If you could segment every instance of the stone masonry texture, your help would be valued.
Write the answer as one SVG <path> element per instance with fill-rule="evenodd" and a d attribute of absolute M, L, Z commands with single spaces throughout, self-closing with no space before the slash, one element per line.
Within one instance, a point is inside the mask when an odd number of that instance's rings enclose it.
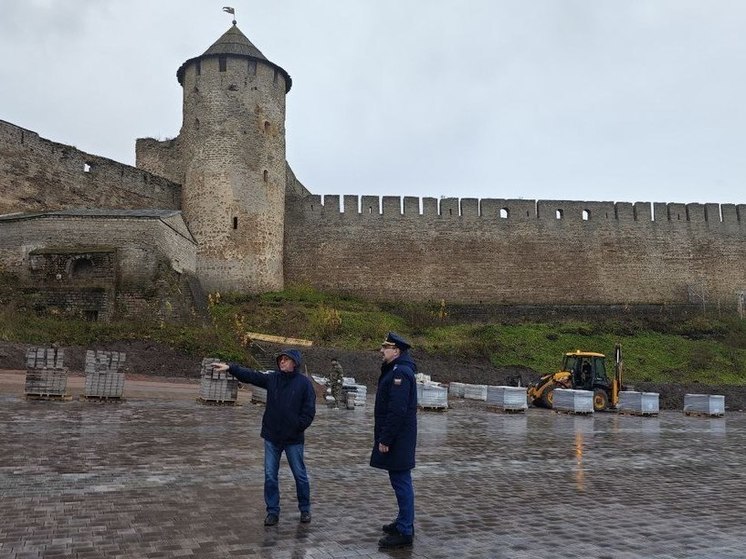
<path fill-rule="evenodd" d="M 291 84 L 288 72 L 267 59 L 234 24 L 206 52 L 183 63 L 176 74 L 183 89 L 183 122 L 178 136 L 169 140 L 139 139 L 136 144 L 137 169 L 40 138 L 37 133 L 0 120 L 0 214 L 86 208 L 177 210 L 193 246 L 163 228 L 151 232 L 164 238 L 160 247 L 176 273 L 193 270 L 203 290 L 254 293 L 278 290 L 289 284 L 305 284 L 317 289 L 385 301 L 413 300 L 480 305 L 651 305 L 714 304 L 720 309 L 735 309 L 746 288 L 746 204 L 681 203 L 407 197 L 311 194 L 296 178 L 286 160 L 286 96 Z M 38 224 L 42 231 L 35 249 L 53 247 L 61 239 L 84 239 L 109 247 L 105 233 L 121 233 L 111 221 L 92 236 L 82 221 L 49 219 Z M 27 243 L 20 239 L 20 226 L 5 224 L 0 231 L 0 271 L 31 267 Z M 121 270 L 135 269 L 126 265 L 127 247 L 141 248 L 141 228 L 119 236 Z M 148 248 L 139 259 L 143 270 L 154 270 L 158 252 Z M 138 299 L 138 293 L 106 293 L 108 300 Z M 97 313 L 109 317 L 113 304 L 100 300 Z"/>

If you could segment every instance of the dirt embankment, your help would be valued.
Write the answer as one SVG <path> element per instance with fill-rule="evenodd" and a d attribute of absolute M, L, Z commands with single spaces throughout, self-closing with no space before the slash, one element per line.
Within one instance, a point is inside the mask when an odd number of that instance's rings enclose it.
<path fill-rule="evenodd" d="M 126 341 L 90 347 L 65 347 L 65 366 L 72 372 L 83 373 L 86 348 L 125 352 L 127 356 L 125 372 L 139 376 L 186 378 L 198 379 L 202 356 L 196 357 L 163 345 L 145 341 Z M 431 376 L 433 380 L 446 383 L 453 381 L 475 384 L 501 385 L 511 384 L 519 375 L 524 385 L 540 376 L 534 370 L 519 367 L 507 368 L 495 368 L 483 360 L 464 360 L 431 356 L 420 352 L 413 352 L 420 371 Z M 358 383 L 365 384 L 370 391 L 374 390 L 380 370 L 380 357 L 376 348 L 368 351 L 345 351 L 322 347 L 301 348 L 307 369 L 310 373 L 325 376 L 329 373 L 331 359 L 337 356 L 344 369 L 345 376 L 354 377 Z M 746 410 L 746 387 L 729 385 L 716 386 L 697 384 L 686 385 L 639 383 L 634 386 L 634 390 L 660 393 L 660 409 L 683 409 L 684 394 L 693 393 L 718 394 L 725 396 L 726 409 L 732 411 Z M 30 345 L 4 342 L 0 342 L 0 369 L 25 369 L 25 352 Z M 281 348 L 272 346 L 265 347 L 270 356 Z"/>

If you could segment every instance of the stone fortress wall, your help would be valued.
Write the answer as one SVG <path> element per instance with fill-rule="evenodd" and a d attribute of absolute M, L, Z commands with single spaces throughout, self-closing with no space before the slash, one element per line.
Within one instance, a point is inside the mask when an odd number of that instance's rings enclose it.
<path fill-rule="evenodd" d="M 360 295 L 380 300 L 445 300 L 449 302 L 553 305 L 560 304 L 595 304 L 618 305 L 678 303 L 692 302 L 692 291 L 732 308 L 738 291 L 746 288 L 746 205 L 510 200 L 499 199 L 413 198 L 412 197 L 309 196 L 287 206 L 285 242 L 285 282 L 303 282 L 324 290 Z"/>
<path fill-rule="evenodd" d="M 187 282 L 197 299 L 202 289 L 258 293 L 301 282 L 321 290 L 385 301 L 409 300 L 477 304 L 528 305 L 647 305 L 697 303 L 697 297 L 731 306 L 746 286 L 746 205 L 435 198 L 312 195 L 295 177 L 285 158 L 285 96 L 293 84 L 288 73 L 265 57 L 233 24 L 206 52 L 183 63 L 176 75 L 184 90 L 184 119 L 177 139 L 136 141 L 137 169 L 41 138 L 38 134 L 0 120 L 0 214 L 93 209 L 137 212 L 126 216 L 113 214 L 50 216 L 45 218 L 0 216 L 0 271 L 14 269 L 37 285 L 42 293 L 54 293 L 61 278 L 69 282 L 68 291 L 89 294 L 102 291 L 116 298 L 133 292 L 133 309 L 141 300 L 160 298 L 146 286 L 157 284 L 163 275 L 159 262 L 166 262 L 171 278 L 159 293 L 178 293 L 178 282 Z M 68 270 L 52 281 L 34 277 L 34 267 Z M 100 316 L 115 313 L 117 302 L 103 301 L 92 307 Z M 130 291 L 127 280 L 144 285 Z M 78 268 L 77 262 L 87 259 L 91 267 Z M 178 210 L 178 216 L 166 216 L 164 210 Z M 139 268 L 139 280 L 130 272 Z"/>
<path fill-rule="evenodd" d="M 15 212 L 49 211 L 71 207 L 137 209 L 149 208 L 170 209 L 180 209 L 181 185 L 144 170 L 105 158 L 83 152 L 73 147 L 42 138 L 36 133 L 7 122 L 0 120 L 0 211 L 0 215 Z"/>

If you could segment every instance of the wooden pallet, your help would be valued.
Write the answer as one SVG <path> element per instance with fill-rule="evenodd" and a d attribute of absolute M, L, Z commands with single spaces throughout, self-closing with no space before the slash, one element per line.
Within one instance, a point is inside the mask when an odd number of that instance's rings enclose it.
<path fill-rule="evenodd" d="M 204 405 L 221 406 L 239 406 L 243 405 L 236 400 L 213 400 L 205 399 L 197 396 L 196 401 Z"/>
<path fill-rule="evenodd" d="M 36 393 L 25 393 L 25 400 L 36 400 L 59 401 L 68 401 L 72 400 L 72 394 L 58 394 Z"/>
<path fill-rule="evenodd" d="M 79 400 L 112 403 L 124 402 L 126 400 L 121 396 L 103 396 L 91 395 L 79 394 Z"/>
<path fill-rule="evenodd" d="M 724 417 L 725 413 L 712 413 L 700 412 L 690 411 L 686 411 L 683 413 L 687 416 L 701 417 L 708 418 L 715 418 Z"/>
<path fill-rule="evenodd" d="M 626 410 L 606 410 L 609 411 L 616 411 L 620 415 L 625 415 L 639 417 L 657 417 L 659 414 L 659 412 L 638 412 Z"/>
<path fill-rule="evenodd" d="M 593 411 L 589 412 L 584 412 L 569 410 L 563 410 L 553 409 L 554 412 L 560 414 L 570 415 L 583 416 L 592 416 L 594 412 Z"/>
<path fill-rule="evenodd" d="M 499 406 L 489 405 L 485 407 L 488 411 L 496 413 L 515 414 L 520 414 L 526 412 L 526 408 L 515 409 L 509 408 L 504 408 Z"/>
<path fill-rule="evenodd" d="M 426 406 L 418 405 L 418 409 L 423 411 L 427 411 L 444 412 L 448 410 L 447 406 Z"/>

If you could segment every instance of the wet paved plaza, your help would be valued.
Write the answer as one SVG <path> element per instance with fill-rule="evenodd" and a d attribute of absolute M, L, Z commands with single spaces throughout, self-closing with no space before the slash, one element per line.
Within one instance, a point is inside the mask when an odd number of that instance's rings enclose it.
<path fill-rule="evenodd" d="M 48 557 L 357 558 L 380 557 L 467 558 L 740 558 L 746 556 L 746 414 L 732 413 L 723 418 L 686 417 L 680 412 L 664 412 L 656 419 L 603 413 L 588 417 L 565 415 L 535 408 L 521 415 L 502 415 L 458 402 L 447 413 L 420 412 L 418 466 L 414 472 L 417 511 L 415 546 L 410 550 L 378 552 L 379 526 L 395 517 L 395 501 L 385 473 L 367 466 L 372 433 L 372 404 L 352 412 L 320 408 L 306 439 L 306 459 L 312 484 L 313 522 L 299 524 L 292 479 L 285 461 L 281 469 L 282 512 L 278 527 L 264 528 L 262 444 L 258 434 L 263 407 L 249 404 L 237 407 L 204 406 L 192 400 L 133 399 L 117 404 L 24 401 L 20 395 L 0 395 L 0 558 Z"/>

